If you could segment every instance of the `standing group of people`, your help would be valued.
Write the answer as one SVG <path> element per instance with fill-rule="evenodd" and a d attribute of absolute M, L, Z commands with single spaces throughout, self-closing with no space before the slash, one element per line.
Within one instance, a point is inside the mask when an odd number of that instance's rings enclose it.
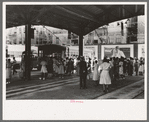
<path fill-rule="evenodd" d="M 6 59 L 6 83 L 9 84 L 11 82 L 12 74 L 15 75 L 13 74 L 17 73 L 16 69 L 16 65 L 17 61 L 16 61 L 15 57 L 13 57 L 13 61 L 11 63 L 11 59 Z"/>
<path fill-rule="evenodd" d="M 42 74 L 40 78 L 41 79 L 45 80 L 47 76 L 48 73 L 51 76 L 49 77 L 55 76 L 59 76 L 59 78 L 64 78 L 64 74 L 69 75 L 73 74 L 74 72 L 75 67 L 74 64 L 74 59 L 70 58 L 68 58 L 68 57 L 64 59 L 60 57 L 54 57 L 50 56 L 50 58 L 46 57 L 44 57 L 40 58 L 39 63 L 40 61 L 41 68 L 41 72 Z"/>
<path fill-rule="evenodd" d="M 46 57 L 42 57 L 40 60 L 41 70 L 41 77 L 39 79 L 41 80 L 45 80 L 46 79 L 48 74 L 50 75 L 51 78 L 52 76 L 53 75 L 59 75 L 59 78 L 64 78 L 64 72 L 65 74 L 64 69 L 64 64 L 63 59 L 59 57 L 60 58 L 57 58 L 50 56 L 50 58 Z"/>
<path fill-rule="evenodd" d="M 114 85 L 115 81 L 122 79 L 125 79 L 126 76 L 132 76 L 134 73 L 137 77 L 139 75 L 143 75 L 144 73 L 144 59 L 142 58 L 141 57 L 139 61 L 137 58 L 133 58 L 131 57 L 128 59 L 127 59 L 123 57 L 119 58 L 117 57 L 113 57 L 109 58 L 107 57 L 103 57 L 105 58 L 101 61 L 100 59 L 98 62 L 96 60 L 95 63 L 93 75 L 93 80 L 100 84 L 103 84 L 103 90 L 104 92 L 108 92 L 108 84 L 109 86 L 112 82 Z"/>

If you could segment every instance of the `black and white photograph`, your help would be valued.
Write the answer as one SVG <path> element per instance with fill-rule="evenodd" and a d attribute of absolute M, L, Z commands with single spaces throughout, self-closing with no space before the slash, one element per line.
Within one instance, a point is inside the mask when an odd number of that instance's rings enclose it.
<path fill-rule="evenodd" d="M 146 99 L 147 91 L 147 64 L 146 66 L 147 58 L 147 2 L 62 2 L 3 2 L 3 83 L 3 119 L 6 120 L 89 120 L 147 120 L 147 97 Z"/>

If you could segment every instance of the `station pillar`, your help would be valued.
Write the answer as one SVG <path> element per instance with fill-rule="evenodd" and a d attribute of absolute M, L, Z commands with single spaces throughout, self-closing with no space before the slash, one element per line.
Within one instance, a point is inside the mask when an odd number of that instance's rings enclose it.
<path fill-rule="evenodd" d="M 31 68 L 31 24 L 27 24 L 26 26 L 25 24 L 25 76 L 26 80 L 30 80 Z"/>
<path fill-rule="evenodd" d="M 83 56 L 83 35 L 81 33 L 79 36 L 79 57 L 82 56 Z"/>

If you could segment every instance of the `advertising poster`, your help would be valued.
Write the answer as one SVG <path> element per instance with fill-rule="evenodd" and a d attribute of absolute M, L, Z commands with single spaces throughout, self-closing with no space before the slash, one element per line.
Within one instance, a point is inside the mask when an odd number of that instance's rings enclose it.
<path fill-rule="evenodd" d="M 141 57 L 145 58 L 145 44 L 138 44 L 138 57 L 140 60 L 140 56 Z"/>
<path fill-rule="evenodd" d="M 117 46 L 119 46 L 119 49 L 123 52 L 126 57 L 127 58 L 135 56 L 134 55 L 134 53 L 133 44 L 129 44 L 131 45 L 102 45 L 101 48 L 101 57 L 103 60 L 104 56 L 111 57 L 113 54 L 113 49 Z"/>
<path fill-rule="evenodd" d="M 98 60 L 98 46 L 84 46 L 84 48 L 88 49 L 93 50 L 93 53 L 91 58 L 92 58 L 96 57 Z"/>
<path fill-rule="evenodd" d="M 104 56 L 111 57 L 113 54 L 113 49 L 115 48 L 111 48 L 105 47 L 104 50 Z M 129 47 L 127 48 L 119 48 L 124 54 L 126 57 L 127 58 L 131 57 L 130 56 L 130 48 Z"/>

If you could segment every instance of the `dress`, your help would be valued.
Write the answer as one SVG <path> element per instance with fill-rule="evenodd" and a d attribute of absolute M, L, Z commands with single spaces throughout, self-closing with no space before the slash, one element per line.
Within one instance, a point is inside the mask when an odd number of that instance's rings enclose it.
<path fill-rule="evenodd" d="M 47 66 L 46 68 L 47 62 L 45 61 L 41 61 L 40 65 L 41 64 L 42 65 L 41 70 L 42 73 L 47 73 L 48 71 L 47 70 Z"/>
<path fill-rule="evenodd" d="M 55 58 L 53 61 L 53 69 L 55 73 L 58 73 L 59 68 L 58 67 L 58 62 Z"/>
<path fill-rule="evenodd" d="M 119 68 L 119 74 L 122 75 L 123 75 L 123 62 L 121 60 L 119 63 L 120 67 Z"/>
<path fill-rule="evenodd" d="M 99 76 L 98 75 L 98 64 L 95 64 L 94 66 L 93 79 L 94 81 L 98 80 Z"/>
<path fill-rule="evenodd" d="M 61 60 L 60 62 L 59 60 L 59 67 L 58 74 L 64 74 L 64 65 Z"/>
<path fill-rule="evenodd" d="M 142 63 L 139 67 L 139 72 L 143 73 L 144 69 L 144 65 Z"/>
<path fill-rule="evenodd" d="M 111 79 L 109 73 L 110 64 L 106 62 L 102 63 L 100 66 L 101 71 L 102 70 L 100 77 L 100 82 L 98 83 L 103 84 L 111 84 Z"/>

